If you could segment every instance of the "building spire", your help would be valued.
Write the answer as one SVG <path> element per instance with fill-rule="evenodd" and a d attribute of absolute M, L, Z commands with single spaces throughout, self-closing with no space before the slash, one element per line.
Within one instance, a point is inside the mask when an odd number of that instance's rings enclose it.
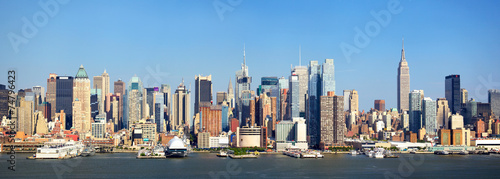
<path fill-rule="evenodd" d="M 401 57 L 401 62 L 406 62 L 404 48 L 404 36 L 402 39 L 402 50 L 401 54 L 402 52 Z"/>
<path fill-rule="evenodd" d="M 243 61 L 244 59 L 243 64 L 243 66 L 242 69 L 243 67 L 242 72 L 243 74 L 241 75 L 246 76 L 247 75 L 246 68 L 246 58 L 245 49 L 245 45 L 244 43 L 244 47 L 243 56 L 244 57 Z"/>

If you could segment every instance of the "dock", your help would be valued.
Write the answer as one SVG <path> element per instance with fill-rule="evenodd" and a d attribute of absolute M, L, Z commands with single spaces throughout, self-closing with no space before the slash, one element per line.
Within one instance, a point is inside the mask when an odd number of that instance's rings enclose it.
<path fill-rule="evenodd" d="M 136 159 L 166 159 L 166 156 L 137 156 Z"/>

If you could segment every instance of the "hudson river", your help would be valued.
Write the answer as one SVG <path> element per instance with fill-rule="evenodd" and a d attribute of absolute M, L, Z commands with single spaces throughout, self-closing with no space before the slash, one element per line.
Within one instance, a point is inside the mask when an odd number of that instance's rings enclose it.
<path fill-rule="evenodd" d="M 430 154 L 400 154 L 400 158 L 388 159 L 377 159 L 369 158 L 364 155 L 352 156 L 345 154 L 326 154 L 324 159 L 301 159 L 293 158 L 283 155 L 260 155 L 258 159 L 240 159 L 218 158 L 215 153 L 190 153 L 187 158 L 149 159 L 135 159 L 136 153 L 97 154 L 90 157 L 61 160 L 27 160 L 26 157 L 32 154 L 16 154 L 16 171 L 8 170 L 8 154 L 0 154 L 1 163 L 0 178 L 228 178 L 357 178 L 407 178 L 499 178 L 500 172 L 500 155 L 473 155 L 463 156 L 457 155 L 441 156 Z"/>

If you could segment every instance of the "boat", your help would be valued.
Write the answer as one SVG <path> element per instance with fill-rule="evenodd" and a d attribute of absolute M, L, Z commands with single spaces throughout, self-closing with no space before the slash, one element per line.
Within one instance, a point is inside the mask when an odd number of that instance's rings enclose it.
<path fill-rule="evenodd" d="M 61 159 L 75 157 L 81 155 L 81 154 L 83 150 L 83 144 L 81 144 L 81 142 L 70 141 L 68 142 L 46 142 L 43 147 L 37 148 L 37 153 L 36 151 L 35 158 L 38 159 Z"/>
<path fill-rule="evenodd" d="M 357 155 L 357 151 L 353 150 L 350 151 L 352 152 L 348 153 L 352 155 L 352 156 L 356 156 Z"/>
<path fill-rule="evenodd" d="M 227 157 L 228 155 L 226 151 L 221 150 L 217 155 L 219 157 Z"/>
<path fill-rule="evenodd" d="M 460 151 L 459 155 L 460 154 L 461 155 L 469 155 L 469 151 L 464 150 Z"/>
<path fill-rule="evenodd" d="M 84 148 L 82 152 L 81 151 L 81 156 L 84 157 L 91 156 L 95 155 L 95 148 L 92 146 L 88 146 L 84 147 Z"/>
<path fill-rule="evenodd" d="M 384 158 L 385 149 L 381 148 L 377 148 L 373 151 L 371 151 L 371 158 Z"/>
<path fill-rule="evenodd" d="M 435 151 L 434 154 L 439 155 L 449 155 L 449 152 L 444 150 L 442 151 Z"/>
<path fill-rule="evenodd" d="M 167 149 L 165 152 L 165 156 L 170 157 L 187 157 L 188 152 L 187 149 L 186 145 L 181 139 L 176 136 L 174 138 L 169 141 L 167 145 Z"/>
<path fill-rule="evenodd" d="M 367 155 L 369 158 L 373 158 L 374 154 L 374 151 L 368 151 Z"/>

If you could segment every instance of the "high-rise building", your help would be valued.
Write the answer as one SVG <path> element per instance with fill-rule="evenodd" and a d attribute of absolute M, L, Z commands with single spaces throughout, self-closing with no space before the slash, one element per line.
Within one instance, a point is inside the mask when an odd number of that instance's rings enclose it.
<path fill-rule="evenodd" d="M 190 113 L 190 94 L 189 90 L 185 87 L 183 81 L 177 88 L 174 95 L 173 94 L 172 109 L 172 117 L 170 118 L 169 125 L 169 130 L 178 130 L 186 125 L 189 125 L 191 116 Z"/>
<path fill-rule="evenodd" d="M 410 78 L 409 67 L 407 62 L 405 58 L 404 43 L 404 39 L 403 42 L 401 54 L 401 58 L 398 69 L 397 89 L 398 93 L 397 95 L 398 105 L 398 112 L 410 110 L 409 109 L 409 104 L 410 84 Z"/>
<path fill-rule="evenodd" d="M 285 120 L 290 119 L 289 114 L 289 103 L 288 88 L 284 88 L 286 89 L 281 89 L 280 96 L 280 110 L 279 115 L 280 113 L 279 121 L 281 121 Z"/>
<path fill-rule="evenodd" d="M 90 87 L 90 81 L 84 68 L 83 65 L 81 65 L 75 77 L 73 87 L 73 127 L 77 130 L 81 132 L 91 132 L 91 125 L 92 121 L 91 116 Z"/>
<path fill-rule="evenodd" d="M 9 104 L 8 100 L 9 96 L 9 90 L 6 89 L 5 85 L 0 84 L 0 118 L 7 117 L 9 117 Z"/>
<path fill-rule="evenodd" d="M 374 108 L 379 111 L 382 112 L 384 112 L 386 110 L 385 105 L 385 100 L 375 100 L 374 103 Z"/>
<path fill-rule="evenodd" d="M 73 82 L 74 78 L 71 76 L 58 76 L 57 75 L 56 80 L 56 113 L 60 113 L 62 109 L 63 111 L 64 109 L 65 116 L 64 114 L 65 119 L 60 119 L 60 120 L 65 122 L 64 126 L 65 129 L 69 129 L 72 127 L 73 123 L 73 118 L 72 114 L 73 110 Z"/>
<path fill-rule="evenodd" d="M 34 94 L 36 95 L 34 96 L 38 96 L 41 98 L 37 101 L 39 102 L 35 105 L 38 105 L 45 101 L 45 97 L 46 93 L 45 92 L 45 88 L 41 86 L 34 86 L 32 89 Z"/>
<path fill-rule="evenodd" d="M 142 116 L 142 110 L 143 92 L 143 88 L 142 81 L 135 75 L 129 81 L 126 93 L 126 111 L 124 116 L 125 118 L 124 123 L 124 127 L 128 129 L 132 124 L 136 123 L 141 120 Z"/>
<path fill-rule="evenodd" d="M 292 74 L 289 79 L 290 79 L 289 92 L 289 99 L 290 117 L 292 118 L 296 117 L 300 117 L 300 87 L 299 76 L 295 74 Z"/>
<path fill-rule="evenodd" d="M 436 101 L 433 101 L 431 98 L 427 97 L 425 98 L 424 98 L 422 107 L 422 126 L 424 126 L 426 130 L 426 133 L 430 135 L 437 135 L 437 131 L 436 116 Z"/>
<path fill-rule="evenodd" d="M 243 111 L 244 105 L 242 104 L 243 102 L 243 91 L 249 91 L 251 90 L 251 86 L 252 79 L 249 75 L 248 66 L 246 66 L 245 46 L 244 48 L 243 55 L 243 63 L 241 64 L 241 68 L 240 70 L 236 72 L 235 77 L 236 75 L 235 97 L 236 105 L 236 111 L 235 109 L 236 114 L 239 118 L 240 123 L 245 123 L 245 117 L 247 116 L 242 116 L 245 112 Z"/>
<path fill-rule="evenodd" d="M 411 132 L 418 133 L 418 131 L 422 126 L 421 113 L 422 115 L 422 103 L 420 90 L 413 90 L 409 95 L 409 120 L 410 125 L 409 127 Z"/>
<path fill-rule="evenodd" d="M 306 105 L 308 90 L 309 77 L 308 72 L 308 68 L 305 66 L 295 66 L 297 67 L 293 68 L 291 72 L 292 76 L 296 75 L 298 79 L 298 85 L 299 89 L 298 91 L 299 109 L 299 116 L 305 118 L 306 116 Z M 292 91 L 293 93 L 293 90 L 289 90 Z"/>
<path fill-rule="evenodd" d="M 352 91 L 353 90 L 343 90 L 344 102 L 344 109 L 348 111 L 350 111 L 350 99 Z"/>
<path fill-rule="evenodd" d="M 235 107 L 235 101 L 233 89 L 233 86 L 231 82 L 231 78 L 229 81 L 227 92 L 227 100 L 229 104 L 228 105 L 229 110 L 233 110 L 231 109 Z"/>
<path fill-rule="evenodd" d="M 325 61 L 323 64 L 321 77 L 322 81 L 321 83 L 322 89 L 321 88 L 322 94 L 322 96 L 327 96 L 327 95 L 329 91 L 333 91 L 334 92 L 336 88 L 335 77 L 334 59 L 325 59 Z"/>
<path fill-rule="evenodd" d="M 35 127 L 33 119 L 34 115 L 34 103 L 32 99 L 27 99 L 23 97 L 22 96 L 19 100 L 19 104 L 16 108 L 17 119 L 16 122 L 16 131 L 19 132 L 21 131 L 28 135 L 33 135 L 34 127 Z"/>
<path fill-rule="evenodd" d="M 222 103 L 221 108 L 221 127 L 223 132 L 228 132 L 229 130 L 229 108 L 227 103 Z"/>
<path fill-rule="evenodd" d="M 308 98 L 307 102 L 306 121 L 308 129 L 307 131 L 310 138 L 309 143 L 313 145 L 319 144 L 319 135 L 320 131 L 319 128 L 320 120 L 319 122 L 320 116 L 320 109 L 319 111 L 320 100 L 319 98 L 322 94 L 321 90 L 322 88 L 321 81 L 322 83 L 321 76 L 321 67 L 318 63 L 318 61 L 310 61 L 308 68 L 309 76 Z M 326 83 L 332 83 L 330 81 Z"/>
<path fill-rule="evenodd" d="M 57 75 L 53 73 L 51 73 L 50 72 L 49 77 L 47 80 L 47 87 L 46 98 L 46 102 L 50 103 L 51 107 L 51 114 L 55 114 L 56 112 L 56 92 L 57 88 L 56 87 L 57 83 L 56 81 Z M 50 120 L 53 120 L 55 117 L 55 115 L 52 115 Z M 57 112 L 59 112 L 58 110 Z"/>
<path fill-rule="evenodd" d="M 349 105 L 349 109 L 350 111 L 348 112 L 355 112 L 359 111 L 359 100 L 358 93 L 357 91 L 353 89 L 351 92 L 350 96 Z"/>
<path fill-rule="evenodd" d="M 447 102 L 446 98 L 438 98 L 437 101 L 436 124 L 437 122 L 436 127 L 438 129 L 450 129 L 449 124 L 449 119 L 450 109 L 448 105 L 448 100 Z"/>
<path fill-rule="evenodd" d="M 103 96 L 105 96 L 110 93 L 111 93 L 110 88 L 110 79 L 109 75 L 106 71 L 105 69 L 104 71 L 101 76 L 102 76 L 103 84 Z"/>
<path fill-rule="evenodd" d="M 156 91 L 155 90 L 154 97 L 155 101 L 153 106 L 154 112 L 154 121 L 156 125 L 157 132 L 160 133 L 165 132 L 165 125 L 164 112 L 165 108 L 164 101 L 164 94 L 160 92 Z"/>
<path fill-rule="evenodd" d="M 288 79 L 284 78 L 285 77 L 280 77 L 278 80 L 278 87 L 280 90 L 284 89 L 288 89 L 289 87 L 289 83 Z"/>
<path fill-rule="evenodd" d="M 266 93 L 267 97 L 273 97 L 277 99 L 279 102 L 280 94 L 279 83 L 279 79 L 276 77 L 262 77 L 261 80 L 261 84 L 259 87 L 260 92 L 259 97 L 262 93 Z M 277 116 L 275 117 L 279 117 L 279 108 L 280 108 L 279 104 L 275 104 L 279 106 L 273 106 L 273 108 L 276 108 L 277 112 L 275 115 Z M 278 118 L 274 118 L 275 120 Z M 272 133 L 267 133 L 270 134 Z"/>
<path fill-rule="evenodd" d="M 493 112 L 496 116 L 500 116 L 500 90 L 496 89 L 490 89 L 488 92 L 488 103 L 490 104 L 491 112 Z"/>
<path fill-rule="evenodd" d="M 222 131 L 222 113 L 221 106 L 211 106 L 207 107 L 200 107 L 201 117 L 201 128 L 202 132 L 209 132 L 211 137 L 215 137 L 219 135 Z"/>
<path fill-rule="evenodd" d="M 344 99 L 343 101 L 344 96 L 335 96 L 334 92 L 332 91 L 325 96 L 320 96 L 320 141 L 319 145 L 321 149 L 337 144 L 344 144 L 344 137 L 345 119 L 343 105 Z"/>
<path fill-rule="evenodd" d="M 91 111 L 91 117 L 92 119 L 96 119 L 96 117 L 99 113 L 99 105 L 100 103 L 98 95 L 101 93 L 100 89 L 91 89 L 90 93 Z"/>
<path fill-rule="evenodd" d="M 217 92 L 216 95 L 216 105 L 223 105 L 221 104 L 225 101 L 227 101 L 227 93 L 223 91 L 219 91 L 221 92 Z"/>
<path fill-rule="evenodd" d="M 93 84 L 91 89 L 94 89 L 94 91 L 97 96 L 99 102 L 98 103 L 98 114 L 105 114 L 105 98 L 106 96 L 104 92 L 104 80 L 102 76 L 94 76 L 93 79 Z"/>
<path fill-rule="evenodd" d="M 164 114 L 164 120 L 168 122 L 169 120 L 170 122 L 171 112 L 171 93 L 171 89 L 169 85 L 167 84 L 162 84 L 161 89 L 162 94 L 163 92 L 163 104 L 165 105 Z"/>
<path fill-rule="evenodd" d="M 450 75 L 445 77 L 445 96 L 448 101 L 448 106 L 450 107 L 450 111 L 454 114 L 458 112 L 460 112 L 461 108 L 460 85 L 460 75 Z"/>
<path fill-rule="evenodd" d="M 468 91 L 466 89 L 462 88 L 460 89 L 461 103 L 462 104 L 467 103 L 468 99 Z"/>
<path fill-rule="evenodd" d="M 211 75 L 207 76 L 203 76 L 199 75 L 195 77 L 195 101 L 194 108 L 195 106 L 194 112 L 195 114 L 199 112 L 199 108 L 202 107 L 208 107 L 212 105 L 212 84 Z"/>
<path fill-rule="evenodd" d="M 125 89 L 126 91 L 125 82 L 123 82 L 120 78 L 119 80 L 114 82 L 114 94 L 121 94 L 121 96 L 125 95 Z"/>

